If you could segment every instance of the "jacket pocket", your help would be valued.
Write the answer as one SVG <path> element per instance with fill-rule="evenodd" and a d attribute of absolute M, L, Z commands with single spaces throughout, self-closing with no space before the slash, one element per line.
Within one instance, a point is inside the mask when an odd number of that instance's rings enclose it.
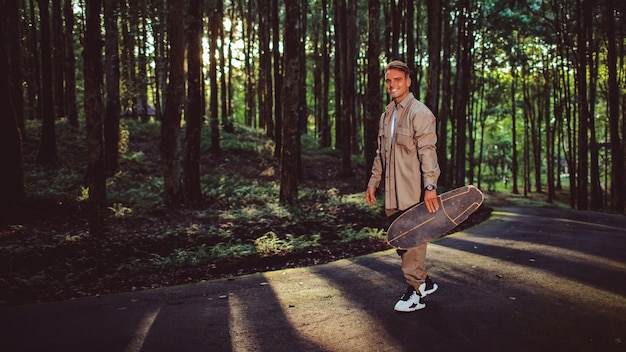
<path fill-rule="evenodd" d="M 415 142 L 414 144 L 413 134 L 410 128 L 399 127 L 396 132 L 396 143 L 404 148 L 411 150 L 412 150 L 416 149 Z"/>

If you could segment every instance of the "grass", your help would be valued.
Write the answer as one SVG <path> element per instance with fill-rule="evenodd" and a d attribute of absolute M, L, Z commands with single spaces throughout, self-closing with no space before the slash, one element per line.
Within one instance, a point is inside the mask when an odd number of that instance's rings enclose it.
<path fill-rule="evenodd" d="M 123 119 L 120 152 L 121 170 L 107 181 L 107 195 L 109 203 L 108 236 L 96 236 L 89 233 L 85 213 L 88 191 L 84 184 L 85 165 L 84 132 L 76 130 L 62 120 L 56 125 L 59 162 L 54 168 L 37 165 L 39 121 L 28 121 L 24 146 L 25 180 L 28 197 L 26 203 L 0 218 L 0 302 L 17 303 L 90 295 L 201 280 L 262 269 L 269 262 L 280 260 L 307 260 L 326 249 L 357 242 L 369 241 L 380 248 L 384 244 L 380 208 L 366 206 L 362 193 L 365 183 L 333 177 L 339 163 L 337 151 L 320 149 L 310 141 L 304 144 L 303 156 L 304 178 L 299 186 L 299 206 L 289 207 L 279 204 L 279 161 L 273 157 L 273 144 L 259 131 L 241 128 L 234 134 L 222 133 L 220 157 L 208 154 L 209 129 L 204 127 L 203 152 L 201 163 L 203 203 L 193 208 L 163 206 L 160 195 L 163 183 L 159 167 L 159 125 Z"/>

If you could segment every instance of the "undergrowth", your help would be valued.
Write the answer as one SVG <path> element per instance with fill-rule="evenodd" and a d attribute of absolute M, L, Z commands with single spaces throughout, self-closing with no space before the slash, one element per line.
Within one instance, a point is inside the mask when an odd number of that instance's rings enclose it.
<path fill-rule="evenodd" d="M 221 133 L 221 156 L 209 155 L 209 127 L 204 128 L 201 166 L 203 203 L 195 207 L 164 207 L 161 198 L 163 183 L 159 161 L 159 123 L 122 120 L 120 151 L 120 171 L 107 179 L 107 196 L 109 204 L 108 235 L 98 236 L 89 233 L 86 218 L 88 191 L 85 184 L 86 154 L 84 147 L 84 131 L 75 129 L 62 119 L 56 126 L 58 164 L 52 167 L 38 165 L 37 158 L 40 122 L 28 120 L 24 144 L 25 181 L 28 197 L 26 203 L 0 218 L 0 301 L 15 303 L 80 296 L 166 285 L 266 269 L 278 258 L 298 257 L 303 261 L 319 252 L 370 240 L 382 249 L 384 245 L 380 208 L 366 206 L 362 192 L 365 186 L 359 164 L 354 179 L 342 179 L 335 176 L 339 163 L 337 151 L 319 148 L 309 140 L 303 144 L 303 179 L 300 184 L 298 205 L 289 207 L 279 204 L 279 161 L 274 158 L 274 145 L 260 131 L 239 127 L 236 133 Z"/>

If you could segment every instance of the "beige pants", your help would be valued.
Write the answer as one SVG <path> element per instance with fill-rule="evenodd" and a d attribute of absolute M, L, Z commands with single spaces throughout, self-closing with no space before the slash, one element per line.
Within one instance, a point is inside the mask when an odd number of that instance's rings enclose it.
<path fill-rule="evenodd" d="M 425 280 L 427 273 L 425 267 L 425 260 L 427 249 L 427 243 L 420 246 L 408 249 L 405 253 L 400 252 L 402 263 L 402 270 L 407 284 L 413 286 L 417 291 L 419 287 Z"/>
<path fill-rule="evenodd" d="M 427 249 L 427 243 L 423 244 L 423 245 L 405 250 L 397 250 L 401 257 L 402 263 L 401 267 L 407 284 L 414 287 L 417 291 L 420 285 L 424 282 L 427 275 L 425 267 L 425 261 Z M 399 211 L 396 210 L 386 209 L 386 214 L 389 218 L 393 218 L 394 215 L 398 215 Z"/>

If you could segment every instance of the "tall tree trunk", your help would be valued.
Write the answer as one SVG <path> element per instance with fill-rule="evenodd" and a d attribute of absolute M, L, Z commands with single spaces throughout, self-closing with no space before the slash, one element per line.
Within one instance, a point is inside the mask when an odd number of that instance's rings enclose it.
<path fill-rule="evenodd" d="M 104 119 L 105 153 L 107 175 L 112 175 L 119 170 L 120 115 L 121 111 L 120 94 L 120 65 L 118 35 L 118 0 L 104 0 L 104 18 L 106 31 L 105 40 L 105 57 L 106 93 L 106 111 Z"/>
<path fill-rule="evenodd" d="M 366 164 L 365 169 L 366 173 L 365 180 L 366 183 L 370 176 L 369 171 L 371 170 L 377 147 L 378 124 L 382 110 L 381 93 L 381 72 L 379 56 L 381 48 L 380 39 L 380 0 L 368 0 L 368 38 L 367 61 L 367 95 L 365 107 L 364 139 L 365 149 L 364 153 Z"/>
<path fill-rule="evenodd" d="M 85 81 L 85 95 L 84 106 L 86 118 L 87 166 L 87 183 L 89 190 L 89 223 L 90 233 L 101 236 L 106 230 L 106 215 L 107 207 L 105 165 L 103 131 L 103 122 L 104 106 L 102 94 L 103 84 L 102 44 L 100 19 L 102 4 L 100 0 L 94 0 L 86 2 L 86 15 L 84 61 L 84 77 L 89 77 Z"/>
<path fill-rule="evenodd" d="M 40 62 L 41 66 L 42 88 L 41 92 L 42 106 L 42 128 L 40 146 L 38 158 L 40 163 L 49 165 L 56 164 L 57 160 L 56 145 L 56 136 L 53 93 L 53 85 L 52 62 L 51 43 L 49 9 L 49 0 L 38 0 L 40 17 L 41 35 L 41 40 L 40 49 L 41 57 Z"/>
<path fill-rule="evenodd" d="M 547 200 L 549 203 L 553 202 L 555 195 L 554 155 L 555 144 L 552 133 L 551 121 L 554 116 L 550 109 L 551 105 L 550 102 L 552 82 L 548 62 L 550 61 L 547 56 L 543 58 L 545 64 L 543 69 L 544 75 L 544 89 L 542 97 L 543 97 L 544 109 L 543 120 L 545 124 L 545 137 L 546 141 L 545 143 L 547 183 Z"/>
<path fill-rule="evenodd" d="M 280 158 L 280 154 L 282 149 L 283 109 L 282 90 L 283 83 L 282 58 L 280 50 L 273 50 L 273 69 L 274 85 L 275 87 L 273 92 L 274 102 L 274 116 L 275 122 L 274 126 L 275 154 L 275 158 Z M 280 2 L 277 0 L 272 0 L 272 22 L 271 26 L 273 47 L 278 48 L 280 44 Z"/>
<path fill-rule="evenodd" d="M 168 66 L 167 51 L 166 47 L 167 43 L 167 37 L 166 33 L 167 25 L 167 15 L 164 0 L 152 0 L 152 9 L 151 20 L 152 32 L 155 44 L 154 47 L 155 74 L 154 85 L 154 99 L 155 121 L 162 121 L 162 113 L 164 104 L 164 100 L 163 96 L 165 88 L 167 85 L 167 70 Z"/>
<path fill-rule="evenodd" d="M 439 116 L 439 93 L 440 83 L 441 61 L 441 52 L 442 44 L 441 40 L 442 34 L 442 0 L 427 0 L 428 24 L 427 29 L 428 51 L 427 91 L 426 92 L 425 103 L 435 116 Z"/>
<path fill-rule="evenodd" d="M 209 73 L 210 89 L 209 116 L 211 131 L 211 145 L 210 150 L 212 155 L 216 156 L 220 155 L 220 143 L 219 118 L 218 93 L 217 70 L 217 60 L 216 56 L 218 52 L 218 40 L 220 16 L 219 9 L 217 3 L 218 1 L 213 0 L 209 2 L 208 13 L 209 11 L 209 50 L 210 54 Z"/>
<path fill-rule="evenodd" d="M 326 148 L 331 146 L 331 133 L 329 109 L 330 83 L 330 56 L 331 58 L 328 30 L 322 30 L 322 49 L 321 53 L 322 57 L 322 94 L 321 119 L 320 130 L 321 134 L 320 141 L 320 146 Z M 329 28 L 328 9 L 328 0 L 321 0 L 322 4 L 322 28 Z"/>
<path fill-rule="evenodd" d="M 16 120 L 21 131 L 24 131 L 24 106 L 23 85 L 22 62 L 19 4 L 19 0 L 4 0 L 5 28 L 1 35 L 5 35 L 5 45 L 1 47 L 6 49 L 5 53 L 10 66 L 9 69 L 9 74 L 1 77 L 9 77 L 4 80 L 9 80 L 12 105 L 15 115 Z"/>
<path fill-rule="evenodd" d="M 136 23 L 139 21 L 136 8 L 136 3 L 128 0 L 119 0 L 122 17 L 121 25 L 122 31 L 122 39 L 123 45 L 122 49 L 121 62 L 122 71 L 121 80 L 122 86 L 126 87 L 125 91 L 122 97 L 122 101 L 130 111 L 129 117 L 135 119 L 139 119 L 138 110 L 136 73 L 137 71 L 137 58 L 135 52 L 137 44 L 135 35 L 137 32 L 137 27 Z"/>
<path fill-rule="evenodd" d="M 611 210 L 624 214 L 625 193 L 624 184 L 624 156 L 620 137 L 619 124 L 619 104 L 620 94 L 618 82 L 617 67 L 617 52 L 616 41 L 615 20 L 614 15 L 616 6 L 615 5 L 616 0 L 606 0 L 605 5 L 605 28 L 607 39 L 608 97 L 610 144 L 611 152 Z"/>
<path fill-rule="evenodd" d="M 270 9 L 268 0 L 257 0 L 259 9 L 258 14 L 259 59 L 258 80 L 257 98 L 259 106 L 259 127 L 265 130 L 267 138 L 272 138 L 274 130 L 270 128 L 269 120 L 272 118 L 272 106 L 273 104 L 271 90 L 271 68 L 270 37 L 270 16 L 268 16 Z"/>
<path fill-rule="evenodd" d="M 228 104 L 227 97 L 229 90 L 226 82 L 227 80 L 226 59 L 225 55 L 226 45 L 226 35 L 224 27 L 224 6 L 223 2 L 218 2 L 219 10 L 222 20 L 219 21 L 219 35 L 220 45 L 219 54 L 220 64 L 219 62 L 220 70 L 220 85 L 221 89 L 220 94 L 221 118 L 222 127 L 230 124 L 229 118 L 231 117 L 229 112 L 230 108 Z"/>
<path fill-rule="evenodd" d="M 29 13 L 29 23 L 31 23 L 30 29 L 28 35 L 28 46 L 31 56 L 27 65 L 33 68 L 28 77 L 28 91 L 30 112 L 29 117 L 32 119 L 41 119 L 43 112 L 41 92 L 42 88 L 41 75 L 41 67 L 40 63 L 41 55 L 38 43 L 37 25 L 39 22 L 39 29 L 41 26 L 41 21 L 37 19 L 35 8 L 35 0 L 30 0 L 28 6 L 30 10 Z"/>
<path fill-rule="evenodd" d="M 170 47 L 169 64 L 170 71 L 165 111 L 161 125 L 161 156 L 164 185 L 164 204 L 170 205 L 179 203 L 182 199 L 181 185 L 180 134 L 181 111 L 184 95 L 184 70 L 185 48 L 184 17 L 185 0 L 168 0 L 168 30 Z"/>
<path fill-rule="evenodd" d="M 187 74 L 188 90 L 187 108 L 185 116 L 186 128 L 185 145 L 183 159 L 183 183 L 185 200 L 190 204 L 198 204 L 202 199 L 200 180 L 201 131 L 203 118 L 202 89 L 202 45 L 201 41 L 203 25 L 203 0 L 190 0 L 188 8 L 188 33 L 187 54 L 188 70 Z"/>
<path fill-rule="evenodd" d="M 54 90 L 55 114 L 56 118 L 66 116 L 65 101 L 65 82 L 64 61 L 66 56 L 65 51 L 65 47 L 63 23 L 61 0 L 52 0 L 52 27 L 53 49 L 53 63 L 54 81 L 53 90 Z"/>
<path fill-rule="evenodd" d="M 353 29 L 348 14 L 346 0 L 336 0 L 337 12 L 337 26 L 336 31 L 338 38 L 338 50 L 339 64 L 338 71 L 340 75 L 339 92 L 337 123 L 337 145 L 341 153 L 341 159 L 339 175 L 342 177 L 349 177 L 353 175 L 351 164 L 351 127 L 352 113 L 351 98 L 355 93 L 353 86 L 355 81 L 349 81 L 352 59 L 349 36 Z"/>
<path fill-rule="evenodd" d="M 441 110 L 438 116 L 438 155 L 438 160 L 444 183 L 448 185 L 452 185 L 453 175 L 450 171 L 450 162 L 448 156 L 449 147 L 448 144 L 448 121 L 451 114 L 452 94 L 451 80 L 452 75 L 451 62 L 451 48 L 452 24 L 447 21 L 442 22 L 443 27 L 442 44 L 442 77 Z M 442 0 L 443 15 L 442 18 L 448 18 L 451 12 L 451 8 L 448 0 Z"/>
<path fill-rule="evenodd" d="M 577 196 L 577 208 L 583 210 L 588 209 L 588 174 L 589 176 L 588 163 L 589 143 L 588 139 L 589 127 L 589 113 L 587 95 L 587 86 L 586 82 L 587 72 L 587 53 L 586 34 L 591 24 L 591 0 L 577 0 L 578 18 L 580 22 L 577 35 L 577 57 L 578 61 L 576 73 L 577 80 L 578 94 L 579 135 L 578 142 L 578 167 L 577 188 L 576 192 Z"/>
<path fill-rule="evenodd" d="M 454 185 L 460 185 L 465 184 L 466 168 L 467 126 L 467 109 L 469 94 L 469 79 L 471 75 L 470 39 L 471 31 L 470 5 L 469 0 L 461 0 L 460 3 L 458 23 L 458 35 L 459 37 L 457 57 L 456 88 L 454 102 L 454 115 L 456 123 L 456 145 L 455 174 Z"/>
<path fill-rule="evenodd" d="M 74 16 L 72 2 L 67 0 L 64 3 L 65 35 L 65 98 L 67 117 L 70 125 L 77 128 L 79 125 L 77 107 L 76 78 L 76 64 L 74 38 Z"/>
<path fill-rule="evenodd" d="M 298 48 L 300 44 L 300 32 L 298 28 L 301 14 L 299 1 L 288 1 L 285 5 L 284 50 L 284 74 L 283 99 L 284 103 L 283 134 L 283 146 L 281 156 L 281 175 L 279 199 L 281 204 L 296 204 L 298 200 L 298 152 L 300 148 L 300 136 L 298 123 L 299 113 L 300 75 L 300 68 Z"/>
<path fill-rule="evenodd" d="M 512 194 L 519 194 L 518 181 L 519 170 L 517 140 L 517 105 L 516 101 L 517 79 L 518 76 L 516 66 L 517 68 L 517 62 L 516 58 L 517 54 L 515 51 L 517 47 L 517 38 L 515 35 L 512 39 L 514 44 L 512 47 L 510 55 L 511 67 L 511 77 L 512 75 L 510 92 L 511 102 L 511 116 L 512 154 L 511 176 L 512 180 Z"/>
<path fill-rule="evenodd" d="M 23 200 L 25 196 L 24 177 L 24 169 L 22 155 L 22 146 L 21 133 L 18 122 L 17 115 L 19 101 L 15 101 L 16 91 L 21 95 L 22 85 L 15 86 L 15 80 L 1 79 L 0 84 L 0 106 L 6 107 L 0 117 L 0 163 L 3 169 L 0 178 L 0 209 L 7 209 Z M 19 60 L 17 62 L 13 51 L 19 51 L 19 36 L 14 36 L 17 24 L 19 20 L 18 0 L 6 0 L 0 4 L 0 9 L 5 16 L 5 21 L 0 22 L 0 48 L 11 48 L 11 53 L 7 55 L 0 55 L 0 77 L 14 77 L 15 73 L 12 71 L 20 70 Z"/>
<path fill-rule="evenodd" d="M 595 108 L 595 103 L 597 96 L 598 62 L 598 44 L 594 42 L 591 28 L 588 33 L 588 41 L 591 47 L 588 53 L 589 71 L 589 121 L 590 165 L 589 169 L 590 175 L 590 209 L 595 210 L 601 210 L 603 206 L 603 191 L 600 182 L 600 168 L 599 157 L 600 147 L 597 141 L 596 131 Z"/>
<path fill-rule="evenodd" d="M 139 105 L 138 107 L 141 112 L 141 121 L 145 122 L 149 122 L 148 103 L 148 99 L 147 50 L 147 43 L 148 39 L 147 32 L 147 13 L 146 0 L 135 1 L 133 3 L 137 8 L 139 19 L 141 25 L 136 34 L 137 36 L 137 67 L 136 86 Z"/>

